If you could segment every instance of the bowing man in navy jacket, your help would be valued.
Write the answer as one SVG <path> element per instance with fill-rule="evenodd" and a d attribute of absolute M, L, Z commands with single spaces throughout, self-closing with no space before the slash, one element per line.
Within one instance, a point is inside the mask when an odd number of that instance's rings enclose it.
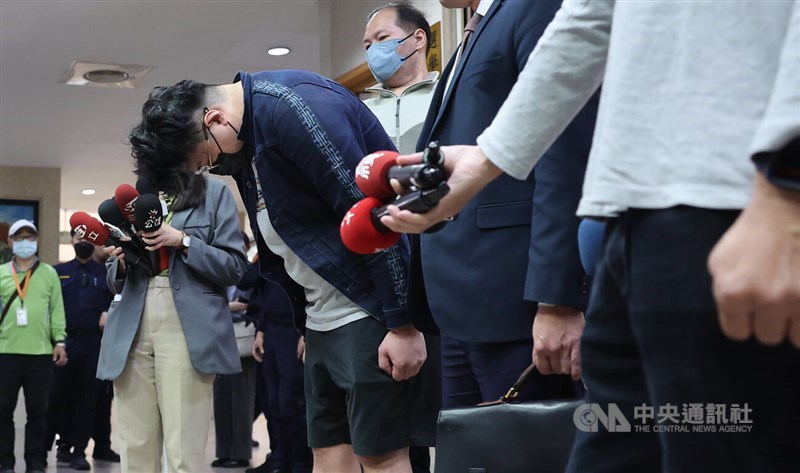
<path fill-rule="evenodd" d="M 415 242 L 410 285 L 410 307 L 424 308 L 426 301 L 442 336 L 443 407 L 466 406 L 500 398 L 530 362 L 535 343 L 539 372 L 580 375 L 578 365 L 573 370 L 565 344 L 577 348 L 588 291 L 588 281 L 579 260 L 577 241 L 578 220 L 575 216 L 592 137 L 597 101 L 595 96 L 555 143 L 527 180 L 522 182 L 504 175 L 488 186 L 438 233 L 424 234 Z M 434 139 L 441 145 L 472 144 L 490 123 L 510 91 L 536 43 L 560 6 L 560 2 L 549 0 L 440 0 L 444 7 L 471 7 L 484 16 L 468 40 L 456 65 L 457 52 L 447 66 L 435 94 L 418 145 L 418 151 Z M 537 376 L 522 395 L 527 399 L 564 398 L 578 394 L 569 375 Z"/>

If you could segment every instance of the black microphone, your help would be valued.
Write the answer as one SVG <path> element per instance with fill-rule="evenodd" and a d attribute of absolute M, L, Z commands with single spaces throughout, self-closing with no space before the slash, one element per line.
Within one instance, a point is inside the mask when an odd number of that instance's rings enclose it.
<path fill-rule="evenodd" d="M 386 205 L 372 210 L 371 215 L 373 226 L 380 231 L 384 233 L 392 232 L 379 220 L 384 216 L 389 215 L 388 206 L 393 205 L 397 206 L 400 210 L 408 210 L 414 213 L 426 213 L 433 209 L 443 197 L 449 193 L 450 189 L 446 182 L 441 182 L 437 187 L 429 189 L 421 189 L 413 191 Z M 433 231 L 438 231 L 440 227 Z"/>
<path fill-rule="evenodd" d="M 157 195 L 153 194 L 141 194 L 137 200 L 134 210 L 137 226 L 141 230 L 148 233 L 159 229 L 163 222 L 163 215 L 161 202 Z"/>
<path fill-rule="evenodd" d="M 130 243 L 136 247 L 141 254 L 145 254 L 146 250 L 146 245 L 136 233 L 135 229 L 126 217 L 122 213 L 117 206 L 114 198 L 110 198 L 102 202 L 98 208 L 98 213 L 100 217 L 104 222 L 120 229 L 130 238 Z M 120 236 L 115 234 L 113 236 L 120 241 Z"/>
<path fill-rule="evenodd" d="M 445 173 L 443 167 L 443 158 L 437 141 L 432 141 L 426 148 L 423 154 L 423 161 L 419 164 L 402 166 L 396 165 L 389 168 L 387 175 L 387 180 L 396 179 L 404 188 L 427 189 L 433 189 L 438 187 L 441 183 L 445 181 Z"/>
<path fill-rule="evenodd" d="M 134 211 L 137 225 L 141 230 L 148 233 L 158 230 L 161 226 L 164 220 L 162 204 L 161 201 L 156 194 L 141 194 L 137 200 Z M 162 247 L 156 252 L 151 252 L 153 264 L 161 270 L 167 269 L 169 265 L 169 254 L 166 247 Z"/>

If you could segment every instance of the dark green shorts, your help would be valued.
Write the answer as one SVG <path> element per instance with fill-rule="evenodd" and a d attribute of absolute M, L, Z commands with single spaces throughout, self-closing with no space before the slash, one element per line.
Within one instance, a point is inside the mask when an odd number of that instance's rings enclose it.
<path fill-rule="evenodd" d="M 387 332 L 386 328 L 373 317 L 368 317 L 328 332 L 306 331 L 305 389 L 309 444 L 313 449 L 351 443 L 356 454 L 362 456 L 378 456 L 409 446 L 431 446 L 435 444 L 436 424 L 441 398 L 439 382 L 438 351 L 428 344 L 428 358 L 418 375 L 406 381 L 396 382 L 378 367 L 378 348 Z"/>

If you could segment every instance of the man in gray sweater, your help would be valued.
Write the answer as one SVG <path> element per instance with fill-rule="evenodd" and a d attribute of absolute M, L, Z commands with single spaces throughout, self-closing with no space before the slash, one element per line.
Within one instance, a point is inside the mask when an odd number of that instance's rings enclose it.
<path fill-rule="evenodd" d="M 618 407 L 625 418 L 607 422 L 602 416 L 576 414 L 579 433 L 569 472 L 799 471 L 800 461 L 796 430 L 800 415 L 792 406 L 800 397 L 800 202 L 800 162 L 796 150 L 800 127 L 800 4 L 787 0 L 760 2 L 567 0 L 531 55 L 515 87 L 492 124 L 478 139 L 478 146 L 444 148 L 452 192 L 435 211 L 421 216 L 395 209 L 382 221 L 395 231 L 419 231 L 456 212 L 481 188 L 503 172 L 522 180 L 594 91 L 603 83 L 598 119 L 578 215 L 609 221 L 579 354 L 564 343 L 560 371 L 569 372 L 570 364 L 581 361 L 592 415 Z"/>

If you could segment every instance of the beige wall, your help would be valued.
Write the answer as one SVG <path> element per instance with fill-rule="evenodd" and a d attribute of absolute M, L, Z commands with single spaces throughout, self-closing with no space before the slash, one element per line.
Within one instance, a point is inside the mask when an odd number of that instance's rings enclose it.
<path fill-rule="evenodd" d="M 365 51 L 363 45 L 363 38 L 367 15 L 377 7 L 387 4 L 391 0 L 337 0 L 328 4 L 330 8 L 331 30 L 331 68 L 330 77 L 338 77 L 365 62 Z M 415 6 L 425 13 L 429 23 L 433 24 L 442 20 L 442 8 L 438 0 L 417 0 L 413 2 Z M 321 11 L 321 18 L 325 17 L 324 12 Z"/>
<path fill-rule="evenodd" d="M 45 262 L 51 264 L 58 264 L 59 224 L 59 216 L 61 180 L 61 170 L 57 168 L 43 168 L 8 166 L 0 166 L 0 197 L 12 199 L 39 200 L 39 220 L 37 224 L 40 234 L 39 249 L 39 256 Z"/>

